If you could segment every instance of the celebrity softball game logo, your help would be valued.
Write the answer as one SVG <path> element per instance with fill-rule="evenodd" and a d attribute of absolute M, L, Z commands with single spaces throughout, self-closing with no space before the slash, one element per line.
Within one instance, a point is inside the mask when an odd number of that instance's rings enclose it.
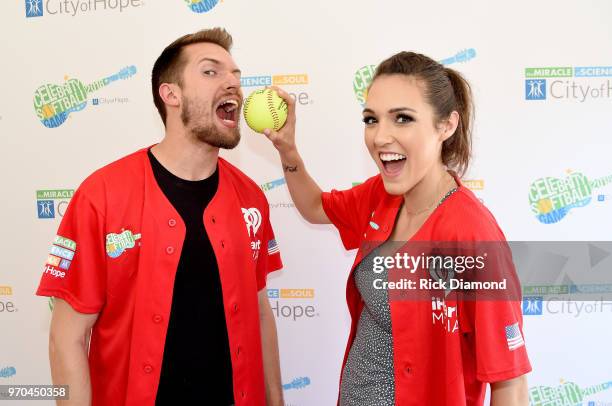
<path fill-rule="evenodd" d="M 50 16 L 56 16 L 61 15 L 75 17 L 85 14 L 102 11 L 110 11 L 123 12 L 129 9 L 138 8 L 144 5 L 143 0 L 25 0 L 25 13 L 27 18 Z"/>
<path fill-rule="evenodd" d="M 556 387 L 541 386 L 531 387 L 529 393 L 530 406 L 548 406 L 552 405 L 559 406 L 595 406 L 600 404 L 594 401 L 590 401 L 589 398 L 599 393 L 612 389 L 612 381 L 599 384 L 587 387 L 581 387 L 575 383 L 561 380 L 561 384 Z"/>
<path fill-rule="evenodd" d="M 11 286 L 4 286 L 0 285 L 0 313 L 13 313 L 17 311 L 15 304 L 9 297 L 13 297 L 13 291 Z"/>
<path fill-rule="evenodd" d="M 283 385 L 282 384 L 283 390 L 302 389 L 310 385 L 311 381 L 309 377 L 300 377 L 293 379 L 290 383 L 284 384 Z"/>
<path fill-rule="evenodd" d="M 570 67 L 562 66 L 560 67 L 547 67 L 525 68 L 525 99 L 529 101 L 546 100 L 567 100 L 583 102 L 596 99 L 612 99 L 612 80 L 603 78 L 612 78 L 612 66 Z"/>
<path fill-rule="evenodd" d="M 92 93 L 117 81 L 130 78 L 136 74 L 136 67 L 132 65 L 124 68 L 117 72 L 111 75 L 97 80 L 86 85 L 78 79 L 65 77 L 65 83 L 60 85 L 52 84 L 46 84 L 41 86 L 35 91 L 33 100 L 35 113 L 43 125 L 48 128 L 56 128 L 63 124 L 68 118 L 71 112 L 79 112 L 86 108 L 88 102 L 88 98 Z"/>
<path fill-rule="evenodd" d="M 4 368 L 0 368 L 0 378 L 10 378 L 16 375 L 16 368 L 14 367 L 2 367 Z"/>
<path fill-rule="evenodd" d="M 304 87 L 309 84 L 309 76 L 305 73 L 301 73 L 299 74 L 280 74 L 270 75 L 248 76 L 243 76 L 241 79 L 241 85 L 243 88 L 254 87 L 278 86 L 283 88 L 295 100 L 296 104 L 304 106 L 315 103 L 311 96 Z"/>
<path fill-rule="evenodd" d="M 276 179 L 265 183 L 261 185 L 260 184 L 260 189 L 265 192 L 266 192 L 279 187 L 286 184 L 286 181 L 284 177 L 282 178 Z"/>
<path fill-rule="evenodd" d="M 59 189 L 55 190 L 36 190 L 37 206 L 37 214 L 39 219 L 53 219 L 57 217 L 63 217 L 63 216 L 71 198 L 74 196 L 74 189 Z"/>
<path fill-rule="evenodd" d="M 545 177 L 537 179 L 530 185 L 528 197 L 531 210 L 539 221 L 544 224 L 552 224 L 561 221 L 573 209 L 584 207 L 591 203 L 593 197 L 593 193 L 596 189 L 604 187 L 612 182 L 612 175 L 596 179 L 591 179 L 579 172 L 568 171 L 568 175 L 563 179 L 551 177 Z M 600 193 L 597 197 L 597 201 L 604 201 L 606 196 Z"/>
<path fill-rule="evenodd" d="M 363 106 L 365 104 L 365 100 L 367 96 L 367 89 L 371 82 L 377 65 L 366 65 L 356 71 L 353 80 L 353 89 L 358 102 Z M 476 52 L 474 48 L 470 48 L 458 52 L 454 55 L 439 61 L 438 62 L 444 65 L 448 65 L 467 62 L 476 57 Z"/>
<path fill-rule="evenodd" d="M 219 0 L 183 0 L 187 5 L 192 12 L 201 14 L 202 13 L 206 13 L 210 11 L 218 5 Z"/>
<path fill-rule="evenodd" d="M 277 319 L 284 319 L 295 322 L 301 320 L 305 320 L 320 316 L 314 305 L 306 304 L 315 299 L 315 290 L 310 288 L 290 289 L 285 288 L 279 289 L 267 289 L 267 295 L 271 302 L 271 307 Z"/>
<path fill-rule="evenodd" d="M 117 258 L 123 254 L 127 250 L 135 247 L 137 242 L 141 237 L 141 233 L 135 234 L 129 230 L 122 230 L 122 233 L 110 233 L 106 235 L 106 249 L 107 255 L 111 258 Z"/>

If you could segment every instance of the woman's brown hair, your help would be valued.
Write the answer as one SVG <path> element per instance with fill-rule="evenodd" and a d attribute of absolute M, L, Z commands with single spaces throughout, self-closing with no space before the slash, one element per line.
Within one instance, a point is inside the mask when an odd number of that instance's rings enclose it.
<path fill-rule="evenodd" d="M 457 111 L 459 115 L 459 122 L 455 133 L 443 142 L 441 155 L 443 163 L 449 168 L 462 175 L 466 172 L 471 157 L 472 139 L 471 127 L 474 113 L 472 93 L 469 84 L 459 72 L 444 66 L 436 61 L 424 55 L 412 52 L 400 52 L 383 61 L 376 69 L 372 83 L 380 76 L 397 74 L 413 76 L 424 85 L 424 98 L 433 108 L 436 120 L 435 125 L 447 119 L 453 111 Z"/>

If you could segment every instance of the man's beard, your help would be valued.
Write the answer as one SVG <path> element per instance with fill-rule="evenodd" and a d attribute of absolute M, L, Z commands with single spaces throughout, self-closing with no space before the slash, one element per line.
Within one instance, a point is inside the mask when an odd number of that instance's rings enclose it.
<path fill-rule="evenodd" d="M 237 146 L 241 138 L 239 125 L 232 129 L 228 129 L 230 134 L 225 134 L 219 131 L 212 122 L 205 124 L 192 124 L 194 117 L 199 117 L 203 116 L 203 110 L 202 106 L 195 107 L 188 99 L 183 96 L 182 101 L 183 105 L 183 109 L 181 113 L 181 119 L 185 127 L 189 133 L 198 140 L 217 148 L 232 149 Z M 240 117 L 238 112 L 237 117 Z"/>

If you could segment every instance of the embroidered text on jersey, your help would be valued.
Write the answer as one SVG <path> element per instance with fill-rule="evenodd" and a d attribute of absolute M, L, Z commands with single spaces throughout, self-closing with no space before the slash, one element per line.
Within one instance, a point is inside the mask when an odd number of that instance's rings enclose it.
<path fill-rule="evenodd" d="M 44 273 L 57 278 L 64 278 L 66 274 L 65 272 L 69 269 L 75 254 L 77 243 L 67 238 L 58 235 L 55 238 L 46 262 Z"/>

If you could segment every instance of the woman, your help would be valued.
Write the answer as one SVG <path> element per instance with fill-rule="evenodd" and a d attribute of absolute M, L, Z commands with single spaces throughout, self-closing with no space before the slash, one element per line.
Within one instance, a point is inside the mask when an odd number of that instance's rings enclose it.
<path fill-rule="evenodd" d="M 347 298 L 352 324 L 342 372 L 339 403 L 344 406 L 409 405 L 482 405 L 487 383 L 491 383 L 491 397 L 493 405 L 528 405 L 525 374 L 531 370 L 522 335 L 522 316 L 518 301 L 482 301 L 451 304 L 441 300 L 390 300 L 387 290 L 374 288 L 372 260 L 393 241 L 506 241 L 492 215 L 472 193 L 462 185 L 459 176 L 465 172 L 470 158 L 472 101 L 469 86 L 460 74 L 423 55 L 403 51 L 382 62 L 377 69 L 369 89 L 363 115 L 366 147 L 381 173 L 352 189 L 324 194 L 307 172 L 295 144 L 295 114 L 293 100 L 281 89 L 276 89 L 289 105 L 289 120 L 279 132 L 264 131 L 279 152 L 289 190 L 299 212 L 310 223 L 336 225 L 346 249 L 359 248 L 347 286 Z"/>

